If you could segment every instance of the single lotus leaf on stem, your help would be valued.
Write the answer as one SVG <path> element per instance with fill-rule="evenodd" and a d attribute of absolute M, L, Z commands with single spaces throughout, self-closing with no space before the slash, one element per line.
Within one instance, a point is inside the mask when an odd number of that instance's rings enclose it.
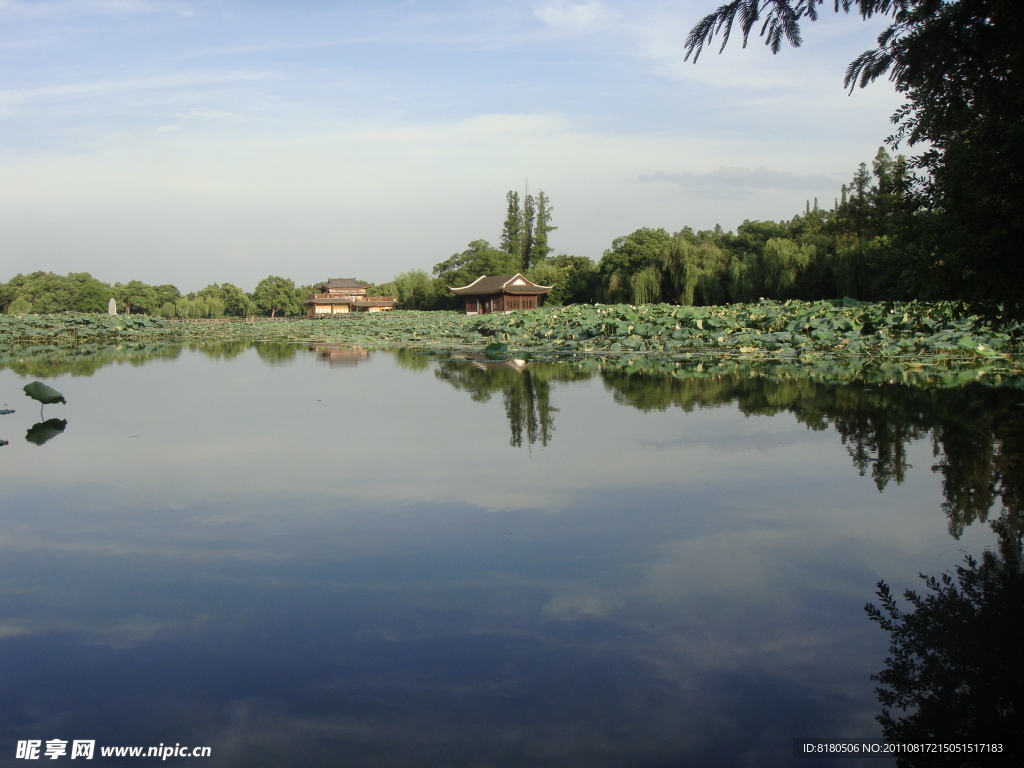
<path fill-rule="evenodd" d="M 34 381 L 24 387 L 25 394 L 29 396 L 42 404 L 66 403 L 65 399 L 61 393 L 49 386 L 39 381 Z"/>

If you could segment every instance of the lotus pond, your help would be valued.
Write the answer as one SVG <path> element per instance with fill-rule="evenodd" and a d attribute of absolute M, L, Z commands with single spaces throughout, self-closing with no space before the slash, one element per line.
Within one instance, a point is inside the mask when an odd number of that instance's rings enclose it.
<path fill-rule="evenodd" d="M 306 335 L 302 340 L 253 339 L 243 323 L 161 332 L 54 344 L 42 338 L 0 350 L 0 467 L 4 490 L 0 527 L 0 766 L 21 765 L 19 741 L 95 740 L 97 765 L 150 765 L 155 758 L 103 758 L 100 746 L 204 745 L 210 758 L 171 757 L 166 764 L 218 766 L 837 766 L 860 761 L 793 759 L 794 739 L 881 739 L 879 686 L 911 702 L 925 677 L 933 705 L 915 720 L 890 700 L 893 730 L 907 740 L 943 733 L 947 740 L 1019 738 L 1019 631 L 1000 619 L 1021 595 L 1018 550 L 1024 490 L 1024 385 L 1007 336 L 934 326 L 949 336 L 947 353 L 916 359 L 901 314 L 846 343 L 883 331 L 887 341 L 859 356 L 834 353 L 846 331 L 766 325 L 760 351 L 710 356 L 671 334 L 694 326 L 666 316 L 661 327 L 600 328 L 592 308 L 576 325 L 546 323 L 548 315 L 475 319 L 467 345 L 465 320 L 446 315 L 450 336 L 384 350 L 352 343 L 374 323 L 411 336 L 401 315 L 326 333 L 324 323 L 262 323 L 259 334 Z M 887 582 L 904 612 L 906 587 L 922 595 L 921 624 L 894 647 L 913 663 L 894 664 L 878 582 Z M 970 607 L 946 591 L 935 611 L 920 573 L 972 584 Z M 34 379 L 58 390 L 68 402 L 42 406 L 21 392 Z M 647 354 L 593 355 L 628 340 Z M 594 348 L 560 360 L 566 341 Z M 747 331 L 714 326 L 722 338 Z M 864 604 L 883 609 L 872 621 Z"/>

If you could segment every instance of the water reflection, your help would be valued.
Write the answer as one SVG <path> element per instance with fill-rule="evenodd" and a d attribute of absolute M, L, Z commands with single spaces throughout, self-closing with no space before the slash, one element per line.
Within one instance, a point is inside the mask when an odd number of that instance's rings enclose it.
<path fill-rule="evenodd" d="M 916 385 L 883 382 L 869 387 L 861 383 L 835 384 L 790 375 L 748 374 L 737 371 L 711 374 L 699 369 L 680 369 L 671 375 L 615 370 L 601 371 L 601 377 L 617 402 L 647 411 L 680 408 L 685 411 L 734 403 L 746 415 L 772 415 L 788 411 L 811 430 L 835 429 L 861 476 L 869 474 L 880 492 L 890 483 L 903 484 L 911 467 L 906 456 L 910 444 L 930 437 L 936 462 L 931 469 L 941 475 L 945 499 L 943 506 L 952 536 L 959 538 L 970 523 L 986 520 L 997 501 L 1011 529 L 1020 532 L 1024 515 L 1024 414 L 1020 390 L 974 383 L 945 388 L 926 381 Z"/>
<path fill-rule="evenodd" d="M 552 384 L 599 377 L 616 402 L 647 412 L 677 408 L 687 412 L 731 404 L 748 416 L 770 416 L 788 411 L 811 431 L 833 430 L 838 434 L 860 476 L 869 475 L 880 492 L 891 483 L 901 484 L 907 479 L 909 445 L 930 438 L 935 462 L 930 468 L 941 475 L 945 499 L 942 506 L 952 536 L 959 538 L 969 524 L 986 521 L 995 504 L 1011 530 L 1020 531 L 1024 520 L 1024 415 L 1020 390 L 977 383 L 942 387 L 933 380 L 909 383 L 832 383 L 794 374 L 788 366 L 784 371 L 708 371 L 702 365 L 676 366 L 670 371 L 646 370 L 636 364 L 600 366 L 487 360 L 482 354 L 441 361 L 434 376 L 471 395 L 474 401 L 486 402 L 498 391 L 503 395 L 513 446 L 548 444 L 554 432 L 556 408 L 552 403 Z"/>
<path fill-rule="evenodd" d="M 558 409 L 551 404 L 552 384 L 586 380 L 595 375 L 593 371 L 562 363 L 529 362 L 514 358 L 495 360 L 481 354 L 456 354 L 440 361 L 434 377 L 468 393 L 475 402 L 487 402 L 497 392 L 501 392 L 510 429 L 509 444 L 514 447 L 537 445 L 548 446 L 555 431 L 554 416 Z"/>
<path fill-rule="evenodd" d="M 308 348 L 315 353 L 318 362 L 325 363 L 331 367 L 352 367 L 369 358 L 369 353 L 364 347 L 339 344 L 317 344 Z"/>
<path fill-rule="evenodd" d="M 52 418 L 45 421 L 37 423 L 30 427 L 25 436 L 26 440 L 38 446 L 41 446 L 58 435 L 63 434 L 69 422 L 65 419 Z"/>
<path fill-rule="evenodd" d="M 185 347 L 179 344 L 158 341 L 147 343 L 125 343 L 115 346 L 103 344 L 83 344 L 71 347 L 0 345 L 0 370 L 9 369 L 21 377 L 52 378 L 63 375 L 82 376 L 91 376 L 99 370 L 111 364 L 143 365 L 159 359 L 169 360 L 178 358 Z M 203 345 L 203 349 L 215 350 L 223 346 L 216 344 Z M 245 342 L 245 348 L 251 347 L 251 342 Z"/>
<path fill-rule="evenodd" d="M 266 342 L 257 342 L 252 345 L 257 354 L 263 362 L 269 365 L 286 365 L 291 363 L 296 357 L 301 347 L 296 344 L 286 344 Z"/>
<path fill-rule="evenodd" d="M 984 750 L 973 754 L 908 754 L 897 759 L 897 766 L 912 768 L 991 766 L 1007 766 L 1024 754 L 1024 678 L 1018 654 L 1024 645 L 1024 624 L 1019 617 L 1024 598 L 1021 537 L 1001 522 L 992 525 L 998 535 L 998 547 L 986 550 L 979 561 L 969 556 L 963 565 L 955 567 L 955 575 L 924 576 L 925 593 L 907 589 L 903 596 L 910 610 L 902 609 L 884 581 L 878 584 L 879 605 L 867 604 L 868 616 L 890 635 L 890 652 L 883 671 L 871 677 L 882 685 L 875 690 L 883 710 L 877 718 L 887 740 L 906 744 L 943 743 L 981 745 Z"/>
<path fill-rule="evenodd" d="M 500 392 L 508 421 L 510 446 L 549 446 L 555 433 L 554 385 L 599 377 L 616 402 L 646 412 L 680 409 L 686 412 L 732 404 L 748 416 L 791 413 L 811 431 L 836 430 L 859 474 L 871 477 L 879 491 L 905 481 L 909 471 L 908 447 L 916 442 L 930 438 L 935 461 L 930 468 L 942 477 L 945 513 L 951 534 L 958 538 L 971 523 L 986 521 L 995 506 L 1014 532 L 1024 529 L 1024 417 L 1020 382 L 976 370 L 928 371 L 852 361 L 821 366 L 733 361 L 680 363 L 638 358 L 613 358 L 564 363 L 493 360 L 481 354 L 456 354 L 438 359 L 405 347 L 386 351 L 403 370 L 425 370 L 436 360 L 435 377 L 485 403 Z M 109 364 L 142 365 L 152 361 L 177 359 L 182 353 L 182 345 L 152 343 L 115 346 L 87 345 L 63 349 L 44 347 L 5 347 L 0 350 L 0 369 L 8 368 L 21 376 L 90 375 Z M 348 368 L 370 359 L 371 353 L 360 345 L 257 343 L 236 340 L 188 346 L 213 359 L 233 360 L 252 347 L 267 365 L 290 365 L 305 348 L 330 367 Z"/>
<path fill-rule="evenodd" d="M 251 341 L 243 340 L 210 342 L 190 347 L 200 352 L 211 359 L 222 360 L 228 360 L 236 358 L 254 345 Z"/>
<path fill-rule="evenodd" d="M 212 744 L 211 766 L 568 766 L 789 766 L 790 740 L 797 735 L 868 737 L 878 733 L 870 674 L 880 669 L 885 643 L 860 610 L 879 577 L 901 584 L 945 566 L 989 531 L 967 524 L 1002 504 L 1007 531 L 1019 517 L 1020 419 L 1013 390 L 962 383 L 876 381 L 866 374 L 836 381 L 779 368 L 742 371 L 695 365 L 644 368 L 634 362 L 524 363 L 374 351 L 340 367 L 302 343 L 281 353 L 232 347 L 155 354 L 173 365 L 119 366 L 61 385 L 76 407 L 76 427 L 41 453 L 21 444 L 4 449 L 0 552 L 0 765 L 12 765 L 16 739 L 95 737 L 100 744 Z M 945 498 L 959 511 L 963 543 L 951 542 L 937 506 Z M 23 431 L 35 414 L 0 419 Z M 4 371 L 0 383 L 16 393 L 15 377 Z M 344 433 L 358 440 L 310 439 Z"/>
<path fill-rule="evenodd" d="M 15 411 L 11 409 L 5 409 L 0 409 L 0 416 L 5 415 L 13 414 Z M 5 439 L 0 439 L 0 447 L 8 445 L 9 441 Z"/>

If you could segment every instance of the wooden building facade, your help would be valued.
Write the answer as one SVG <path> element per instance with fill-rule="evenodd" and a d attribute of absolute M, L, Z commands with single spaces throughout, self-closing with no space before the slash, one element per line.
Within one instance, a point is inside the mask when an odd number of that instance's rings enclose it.
<path fill-rule="evenodd" d="M 319 292 L 311 294 L 302 303 L 306 305 L 308 317 L 320 317 L 353 312 L 383 312 L 393 310 L 399 303 L 395 297 L 367 297 L 366 293 L 371 284 L 349 278 L 332 278 L 313 287 Z"/>
<path fill-rule="evenodd" d="M 507 313 L 522 309 L 533 309 L 537 307 L 539 296 L 547 294 L 552 290 L 552 286 L 542 286 L 532 283 L 520 274 L 513 275 L 482 276 L 469 285 L 458 288 L 450 288 L 451 292 L 465 299 L 466 315 L 497 313 Z"/>

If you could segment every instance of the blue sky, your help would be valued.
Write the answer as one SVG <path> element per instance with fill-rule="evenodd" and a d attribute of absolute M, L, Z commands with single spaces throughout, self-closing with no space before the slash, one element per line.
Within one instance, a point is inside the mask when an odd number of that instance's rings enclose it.
<path fill-rule="evenodd" d="M 614 238 L 641 227 L 734 229 L 745 219 L 788 219 L 814 198 L 829 206 L 860 162 L 869 162 L 892 128 L 888 118 L 901 101 L 886 81 L 848 95 L 841 85 L 845 65 L 872 43 L 884 23 L 829 13 L 804 28 L 804 46 L 772 56 L 758 39 L 743 50 L 735 39 L 723 56 L 708 50 L 697 65 L 682 60 L 684 35 L 718 0 L 346 2 L 195 0 L 0 0 L 0 281 L 32 270 L 86 271 L 103 280 L 173 283 L 186 293 L 212 282 L 233 282 L 250 291 L 267 274 L 281 274 L 303 284 L 342 275 L 381 283 L 401 271 L 430 268 L 476 239 L 499 240 L 508 189 L 544 190 L 554 206 L 554 251 L 599 258 Z"/>

